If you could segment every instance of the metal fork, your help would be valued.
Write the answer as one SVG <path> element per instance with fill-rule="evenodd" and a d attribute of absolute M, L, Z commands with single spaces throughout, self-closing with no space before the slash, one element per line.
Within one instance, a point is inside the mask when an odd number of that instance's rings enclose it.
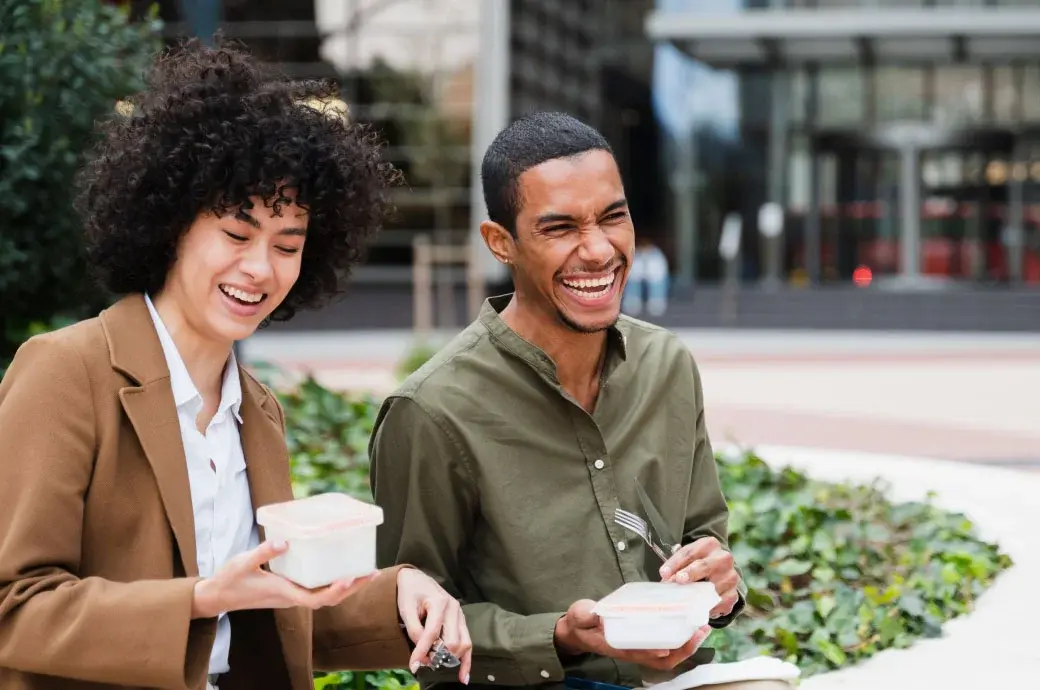
<path fill-rule="evenodd" d="M 668 558 L 663 549 L 654 542 L 649 526 L 646 521 L 639 516 L 628 511 L 619 508 L 615 510 L 614 519 L 615 523 L 639 536 L 663 562 L 667 562 Z"/>

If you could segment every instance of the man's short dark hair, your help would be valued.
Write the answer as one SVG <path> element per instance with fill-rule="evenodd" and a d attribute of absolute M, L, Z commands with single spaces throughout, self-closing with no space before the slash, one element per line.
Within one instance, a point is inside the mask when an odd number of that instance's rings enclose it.
<path fill-rule="evenodd" d="M 334 85 L 311 81 L 290 81 L 250 56 L 239 43 L 221 40 L 212 48 L 192 39 L 162 54 L 154 66 L 147 91 L 129 99 L 131 113 L 112 117 L 102 125 L 98 148 L 80 175 L 77 207 L 84 221 L 89 259 L 104 289 L 117 294 L 159 292 L 173 264 L 181 237 L 201 212 L 232 213 L 256 195 L 278 211 L 285 185 L 296 190 L 296 204 L 308 210 L 309 220 L 299 277 L 281 305 L 272 314 L 272 320 L 287 320 L 299 309 L 317 307 L 344 288 L 344 282 L 390 210 L 390 188 L 399 175 L 382 157 L 381 143 L 367 126 L 351 122 L 326 106 L 336 98 Z"/>
<path fill-rule="evenodd" d="M 487 150 L 482 161 L 481 176 L 484 198 L 490 220 L 506 228 L 511 234 L 516 235 L 516 219 L 522 203 L 518 180 L 525 171 L 550 160 L 573 157 L 594 150 L 604 150 L 614 155 L 610 145 L 600 132 L 570 115 L 557 112 L 537 112 L 516 119 L 498 134 Z"/>

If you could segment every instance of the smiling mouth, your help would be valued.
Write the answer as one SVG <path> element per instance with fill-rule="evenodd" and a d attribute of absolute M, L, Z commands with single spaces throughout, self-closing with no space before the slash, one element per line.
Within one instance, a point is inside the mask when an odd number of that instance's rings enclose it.
<path fill-rule="evenodd" d="M 563 286 L 577 295 L 585 299 L 594 299 L 606 296 L 612 290 L 621 268 L 617 267 L 608 274 L 592 278 L 560 278 Z"/>
<path fill-rule="evenodd" d="M 242 305 L 253 306 L 257 305 L 266 299 L 267 294 L 258 292 L 249 292 L 227 285 L 221 284 L 219 287 L 223 294 Z"/>

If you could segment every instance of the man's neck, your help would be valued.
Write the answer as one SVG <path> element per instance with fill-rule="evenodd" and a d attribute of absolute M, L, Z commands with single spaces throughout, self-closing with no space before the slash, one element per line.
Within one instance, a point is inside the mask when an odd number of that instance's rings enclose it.
<path fill-rule="evenodd" d="M 542 349 L 555 364 L 557 377 L 562 388 L 578 401 L 588 412 L 593 410 L 599 392 L 600 377 L 607 344 L 607 334 L 605 330 L 592 333 L 577 332 L 558 321 L 555 317 L 550 320 L 541 315 L 533 314 L 520 303 L 515 296 L 500 314 L 504 322 L 522 338 Z"/>

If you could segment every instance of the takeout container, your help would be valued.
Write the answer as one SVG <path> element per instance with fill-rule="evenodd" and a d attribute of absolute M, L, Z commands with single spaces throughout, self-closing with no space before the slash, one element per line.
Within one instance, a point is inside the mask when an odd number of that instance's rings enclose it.
<path fill-rule="evenodd" d="M 257 511 L 257 523 L 264 527 L 266 539 L 273 541 L 280 540 L 288 543 L 289 549 L 269 562 L 270 571 L 307 588 L 316 588 L 330 584 L 338 580 L 364 576 L 376 570 L 376 529 L 383 521 L 383 509 L 340 493 L 328 493 L 260 507 Z"/>
<path fill-rule="evenodd" d="M 592 611 L 602 619 L 605 639 L 612 648 L 624 650 L 672 650 L 680 647 L 691 639 L 698 628 L 708 623 L 710 612 L 721 600 L 711 582 L 698 582 L 686 584 L 653 582 L 627 583 L 599 601 Z"/>

